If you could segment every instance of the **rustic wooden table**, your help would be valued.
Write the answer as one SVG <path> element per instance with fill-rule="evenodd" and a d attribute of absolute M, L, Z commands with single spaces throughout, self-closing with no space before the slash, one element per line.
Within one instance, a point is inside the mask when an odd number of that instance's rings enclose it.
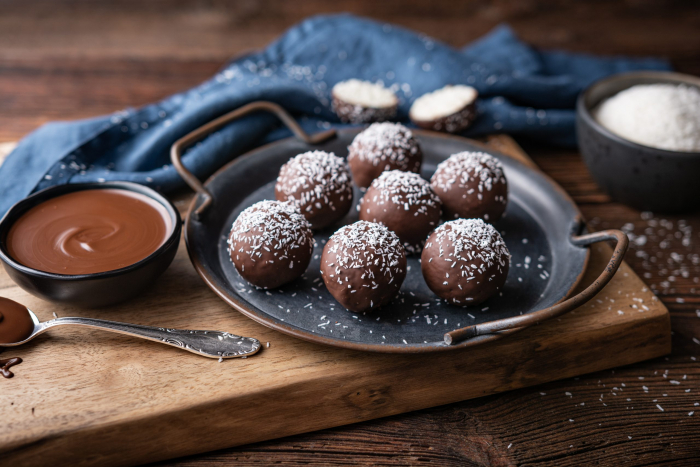
<path fill-rule="evenodd" d="M 181 0 L 143 2 L 126 0 L 99 3 L 73 0 L 15 1 L 1 0 L 0 11 L 0 143 L 16 140 L 46 121 L 87 117 L 150 102 L 208 79 L 230 56 L 265 45 L 283 30 L 308 15 L 332 11 L 351 11 L 408 26 L 456 46 L 469 42 L 501 22 L 508 21 L 524 39 L 537 46 L 607 54 L 652 55 L 668 57 L 679 71 L 700 75 L 700 10 L 694 1 L 560 1 L 430 2 L 417 0 L 376 2 L 352 0 L 290 2 L 269 0 L 236 2 Z M 177 466 L 299 464 L 446 465 L 633 465 L 698 465 L 700 457 L 700 319 L 700 215 L 668 216 L 634 210 L 612 201 L 596 187 L 576 151 L 545 147 L 521 141 L 538 164 L 573 196 L 594 228 L 623 228 L 633 239 L 626 260 L 670 309 L 674 334 L 672 356 L 635 365 L 415 413 L 162 463 Z"/>

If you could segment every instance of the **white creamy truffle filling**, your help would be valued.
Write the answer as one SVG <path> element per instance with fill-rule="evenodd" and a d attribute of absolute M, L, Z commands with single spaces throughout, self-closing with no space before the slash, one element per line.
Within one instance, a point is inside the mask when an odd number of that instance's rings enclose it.
<path fill-rule="evenodd" d="M 396 97 L 392 91 L 386 88 L 382 84 L 354 79 L 350 79 L 336 84 L 333 88 L 332 93 L 338 99 L 349 104 L 358 105 L 367 108 L 382 108 L 391 107 L 397 105 L 398 101 Z"/>
<path fill-rule="evenodd" d="M 473 87 L 461 85 L 448 85 L 440 89 L 423 95 L 414 101 L 410 110 L 410 116 L 412 120 L 421 121 L 431 121 L 446 117 L 456 113 L 475 101 L 478 95 L 477 90 Z"/>

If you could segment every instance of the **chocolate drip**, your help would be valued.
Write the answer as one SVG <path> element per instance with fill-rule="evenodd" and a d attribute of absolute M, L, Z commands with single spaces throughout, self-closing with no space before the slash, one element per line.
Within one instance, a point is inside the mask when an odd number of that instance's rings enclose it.
<path fill-rule="evenodd" d="M 13 377 L 15 375 L 10 370 L 11 367 L 21 364 L 24 361 L 20 358 L 11 358 L 9 359 L 0 360 L 0 375 L 8 379 Z"/>

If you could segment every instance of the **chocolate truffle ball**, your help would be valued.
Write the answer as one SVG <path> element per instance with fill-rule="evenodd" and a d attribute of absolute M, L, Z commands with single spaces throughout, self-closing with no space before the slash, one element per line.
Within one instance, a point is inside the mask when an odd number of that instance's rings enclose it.
<path fill-rule="evenodd" d="M 348 309 L 357 312 L 369 311 L 389 303 L 397 295 L 406 275 L 406 258 L 404 250 L 398 237 L 384 226 L 374 223 L 359 221 L 353 224 L 342 227 L 330 238 L 324 248 L 321 259 L 321 273 L 327 289 L 339 303 Z"/>
<path fill-rule="evenodd" d="M 349 147 L 348 161 L 355 183 L 360 187 L 365 188 L 384 171 L 393 170 L 409 171 L 419 173 L 422 161 L 422 153 L 419 145 L 409 129 L 399 123 L 373 123 L 365 130 L 357 135 Z"/>
<path fill-rule="evenodd" d="M 444 215 L 449 219 L 460 218 L 481 218 L 489 222 L 496 222 L 502 215 L 506 208 L 508 196 L 508 186 L 501 163 L 494 156 L 481 152 L 471 152 L 465 151 L 453 155 L 438 165 L 436 170 L 431 179 L 431 186 L 442 202 Z"/>
<path fill-rule="evenodd" d="M 392 91 L 386 88 L 380 83 L 374 83 L 352 79 L 335 84 L 332 90 L 332 108 L 343 123 L 367 123 L 383 121 L 392 119 L 396 114 L 398 106 L 398 99 Z"/>
<path fill-rule="evenodd" d="M 441 202 L 431 188 L 429 183 L 416 173 L 394 170 L 385 172 L 373 181 L 360 203 L 359 219 L 384 225 L 390 230 L 397 234 L 408 253 L 416 253 L 420 251 L 429 233 L 439 224 L 441 213 Z"/>
<path fill-rule="evenodd" d="M 230 258 L 240 275 L 254 286 L 267 289 L 278 287 L 299 277 L 307 268 L 312 255 L 314 242 L 313 235 L 310 225 L 296 205 L 288 202 L 265 200 L 252 205 L 241 213 L 233 224 L 228 240 Z"/>
<path fill-rule="evenodd" d="M 427 240 L 421 258 L 421 267 L 424 278 L 428 286 L 435 294 L 451 303 L 465 306 L 479 304 L 495 294 L 505 283 L 509 268 L 510 254 L 499 232 L 491 225 L 480 219 L 460 219 L 447 222 L 436 229 Z"/>
<path fill-rule="evenodd" d="M 296 156 L 283 165 L 280 171 L 275 188 L 276 199 L 280 201 L 290 201 L 296 204 L 313 229 L 321 229 L 336 222 L 348 213 L 352 205 L 353 195 L 352 181 L 345 161 L 331 153 L 320 151 L 310 151 Z"/>
<path fill-rule="evenodd" d="M 468 128 L 475 119 L 477 114 L 475 104 L 479 92 L 473 87 L 461 85 L 453 86 L 449 85 L 435 91 L 423 95 L 414 101 L 410 109 L 409 114 L 411 121 L 419 127 L 431 130 L 452 133 L 458 133 Z"/>

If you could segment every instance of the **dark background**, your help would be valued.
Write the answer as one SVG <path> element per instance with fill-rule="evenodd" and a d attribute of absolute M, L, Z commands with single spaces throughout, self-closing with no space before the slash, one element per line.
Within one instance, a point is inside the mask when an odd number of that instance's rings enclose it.
<path fill-rule="evenodd" d="M 506 0 L 488 1 L 372 0 L 246 1 L 124 0 L 102 1 L 72 0 L 0 0 L 0 143 L 15 141 L 46 121 L 88 117 L 154 101 L 205 80 L 234 55 L 266 45 L 289 26 L 312 14 L 347 11 L 406 26 L 458 47 L 477 38 L 501 22 L 508 22 L 522 38 L 535 46 L 601 54 L 667 57 L 680 72 L 700 75 L 700 1 L 570 1 Z M 639 212 L 611 201 L 593 182 L 576 152 L 522 142 L 535 161 L 573 196 L 594 229 L 622 228 L 631 233 L 633 241 L 626 259 L 671 310 L 674 333 L 672 356 L 623 368 L 409 414 L 165 463 L 179 466 L 300 464 L 435 465 L 700 465 L 700 393 L 700 295 L 700 215 L 671 216 Z"/>

